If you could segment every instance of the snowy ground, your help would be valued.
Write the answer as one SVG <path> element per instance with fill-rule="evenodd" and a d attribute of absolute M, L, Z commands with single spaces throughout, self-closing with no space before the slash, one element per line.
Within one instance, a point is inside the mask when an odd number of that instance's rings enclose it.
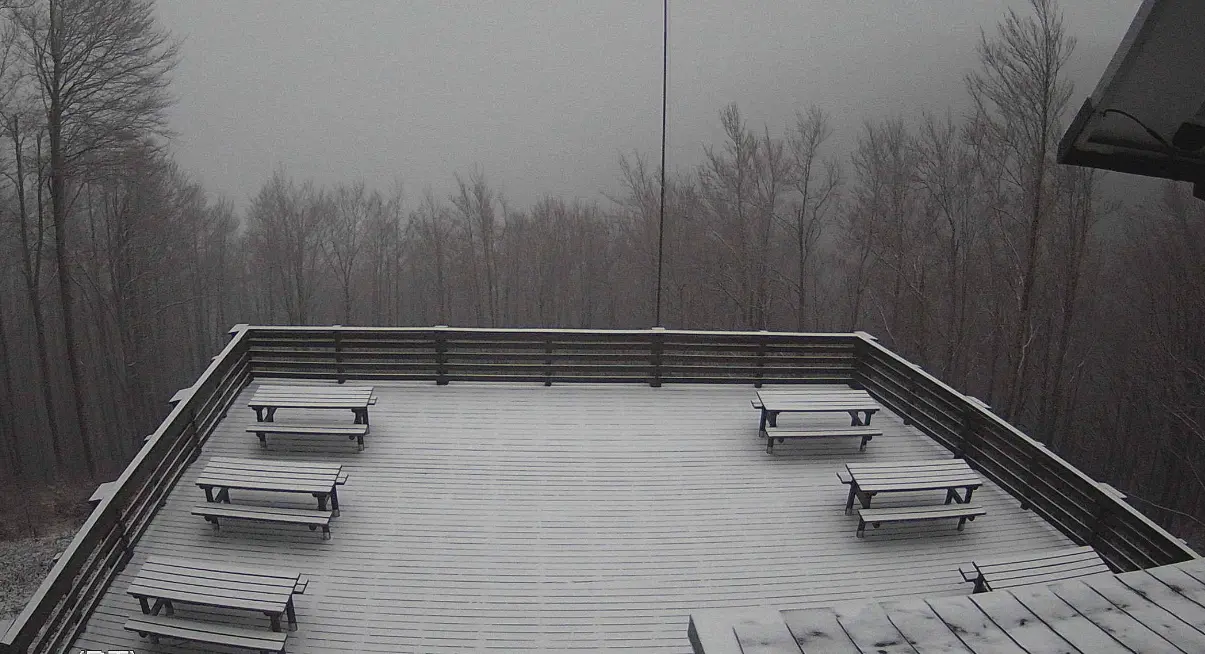
<path fill-rule="evenodd" d="M 55 554 L 66 547 L 75 533 L 76 525 L 64 525 L 54 533 L 41 537 L 27 538 L 0 542 L 0 570 L 5 571 L 0 576 L 0 624 L 4 624 L 18 614 L 52 567 Z"/>

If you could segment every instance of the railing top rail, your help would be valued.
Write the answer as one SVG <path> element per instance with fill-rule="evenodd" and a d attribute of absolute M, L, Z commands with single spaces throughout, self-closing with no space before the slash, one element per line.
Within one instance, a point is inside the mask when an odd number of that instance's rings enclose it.
<path fill-rule="evenodd" d="M 1113 508 L 1126 513 L 1140 522 L 1178 549 L 1188 558 L 1199 558 L 1198 554 L 1180 539 L 1168 532 L 1145 515 L 1107 489 L 1102 482 L 1098 482 L 1053 452 L 1042 443 L 1032 438 L 985 407 L 981 402 L 959 392 L 917 366 L 878 343 L 876 338 L 864 332 L 857 332 L 856 336 L 882 356 L 891 358 L 903 365 L 911 368 L 928 382 L 948 393 L 957 401 L 965 404 L 965 408 L 974 412 L 978 418 L 989 422 L 995 427 L 1007 432 L 1019 441 L 1038 449 L 1049 462 L 1060 469 L 1062 473 L 1077 479 L 1100 494 L 1098 500 L 1110 504 Z"/>
<path fill-rule="evenodd" d="M 563 334 L 568 335 L 586 335 L 595 334 L 645 336 L 651 334 L 736 336 L 804 337 L 837 340 L 854 338 L 855 333 L 764 331 L 691 330 L 656 328 L 632 329 L 491 328 L 485 327 L 454 327 L 443 325 L 419 327 L 387 327 L 332 325 L 321 326 L 254 325 L 245 327 L 248 331 L 261 332 L 294 332 L 329 333 L 333 331 L 389 333 L 420 333 L 436 331 L 451 332 L 511 334 L 517 333 L 545 335 Z"/>
<path fill-rule="evenodd" d="M 0 645 L 9 646 L 16 644 L 22 646 L 34 638 L 41 626 L 35 619 L 49 612 L 54 605 L 50 601 L 63 586 L 71 583 L 75 574 L 91 554 L 86 544 L 100 536 L 102 531 L 108 529 L 116 522 L 121 503 L 130 492 L 129 481 L 157 447 L 162 436 L 185 415 L 194 408 L 194 394 L 189 392 L 186 399 L 175 404 L 169 413 L 118 477 L 112 491 L 98 503 L 20 613 L 0 637 Z M 241 325 L 230 331 L 233 336 L 219 355 L 215 356 L 191 388 L 196 389 L 209 382 L 226 363 L 227 358 L 244 346 L 247 335 L 247 326 Z"/>

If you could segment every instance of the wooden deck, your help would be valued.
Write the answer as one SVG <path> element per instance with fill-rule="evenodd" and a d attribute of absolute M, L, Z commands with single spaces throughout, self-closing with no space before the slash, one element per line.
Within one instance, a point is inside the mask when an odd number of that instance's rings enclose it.
<path fill-rule="evenodd" d="M 298 630 L 289 637 L 288 650 L 296 654 L 321 652 L 590 651 L 602 648 L 687 653 L 689 615 L 707 609 L 768 606 L 786 610 L 833 605 L 837 601 L 967 595 L 971 589 L 957 569 L 975 558 L 1067 547 L 1070 541 L 989 482 L 975 494 L 988 513 L 958 533 L 953 523 L 886 526 L 855 539 L 857 517 L 843 515 L 847 490 L 835 476 L 845 463 L 947 458 L 950 454 L 885 410 L 875 416 L 874 425 L 884 431 L 861 455 L 854 440 L 787 443 L 766 455 L 749 386 L 589 384 L 452 383 L 377 383 L 368 446 L 362 453 L 345 437 L 273 439 L 265 451 L 245 428 L 255 415 L 245 404 L 258 383 L 246 388 L 195 463 L 183 475 L 137 548 L 134 558 L 109 589 L 73 648 L 151 652 L 203 651 L 190 645 L 154 645 L 121 628 L 138 603 L 124 591 L 146 556 L 156 554 L 294 569 L 311 577 L 306 594 L 297 598 Z M 218 533 L 189 510 L 204 497 L 193 482 L 212 456 L 335 461 L 349 471 L 332 540 L 321 541 L 305 528 L 232 522 Z M 916 499 L 901 495 L 880 500 L 883 506 Z M 279 419 L 306 418 L 305 411 L 281 412 Z M 263 496 L 235 493 L 238 502 L 251 502 Z"/>
<path fill-rule="evenodd" d="M 1205 652 L 1205 560 L 1200 560 L 1120 574 L 1102 573 L 1078 579 L 966 596 L 879 602 L 844 603 L 834 607 L 777 611 L 769 609 L 705 610 L 691 616 L 690 635 L 698 654 L 817 654 L 873 652 L 914 654 L 918 652 L 1009 652 L 1017 654 L 1044 654 L 1052 652 L 1095 654 L 1136 654 Z"/>

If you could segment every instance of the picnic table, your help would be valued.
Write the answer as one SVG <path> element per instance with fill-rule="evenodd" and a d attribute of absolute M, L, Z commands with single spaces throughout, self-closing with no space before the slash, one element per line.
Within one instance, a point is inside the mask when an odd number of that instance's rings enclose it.
<path fill-rule="evenodd" d="M 881 493 L 923 491 L 928 490 L 946 490 L 945 505 L 953 502 L 964 504 L 970 502 L 973 491 L 982 485 L 982 480 L 961 458 L 933 461 L 913 461 L 871 464 L 863 463 L 846 464 L 847 475 L 841 477 L 841 481 L 850 485 L 846 508 L 846 515 L 851 513 L 856 498 L 863 508 L 869 510 L 872 496 Z"/>
<path fill-rule="evenodd" d="M 1078 546 L 1037 553 L 1032 552 L 980 561 L 974 561 L 969 567 L 959 568 L 964 580 L 975 583 L 973 593 L 978 593 L 1037 584 L 1045 584 L 1092 575 L 1113 572 L 1091 546 Z"/>
<path fill-rule="evenodd" d="M 759 435 L 767 439 L 767 452 L 772 453 L 775 440 L 780 443 L 787 439 L 802 439 L 844 437 L 861 438 L 860 451 L 864 451 L 867 444 L 873 437 L 883 435 L 880 430 L 869 428 L 872 416 L 881 408 L 866 391 L 850 389 L 824 390 L 784 389 L 763 389 L 758 391 L 753 406 L 760 410 Z M 778 428 L 777 421 L 780 413 L 834 413 L 849 413 L 852 425 L 848 428 Z"/>
<path fill-rule="evenodd" d="M 127 593 L 138 599 L 143 615 L 158 616 L 161 609 L 172 617 L 175 603 L 195 604 L 229 609 L 259 612 L 268 615 L 272 632 L 281 632 L 281 615 L 286 616 L 291 631 L 297 627 L 293 595 L 304 591 L 307 582 L 296 572 L 276 571 L 259 568 L 237 567 L 222 563 L 153 556 L 144 563 L 127 589 Z M 149 632 L 156 621 L 146 620 Z"/>
<path fill-rule="evenodd" d="M 850 486 L 845 512 L 850 514 L 856 497 L 860 503 L 857 536 L 863 537 L 867 523 L 877 527 L 883 523 L 925 521 L 958 518 L 958 530 L 962 531 L 967 521 L 986 514 L 983 508 L 970 502 L 973 491 L 982 485 L 982 481 L 962 459 L 953 460 L 904 462 L 879 464 L 847 464 L 845 474 L 838 473 L 839 479 Z M 945 504 L 896 507 L 872 509 L 870 505 L 873 496 L 880 493 L 925 491 L 926 490 L 946 490 Z"/>
<path fill-rule="evenodd" d="M 230 489 L 290 493 L 304 493 L 313 495 L 318 501 L 319 510 L 326 511 L 328 497 L 333 515 L 338 515 L 339 505 L 336 487 L 347 479 L 339 463 L 270 461 L 229 457 L 213 457 L 206 465 L 195 483 L 204 490 L 207 502 L 229 502 Z"/>
<path fill-rule="evenodd" d="M 848 413 L 851 418 L 851 426 L 866 426 L 870 424 L 872 416 L 881 408 L 866 391 L 851 389 L 828 390 L 762 389 L 756 392 L 758 399 L 756 405 L 761 411 L 759 430 L 764 432 L 767 426 L 776 427 L 779 414 L 788 412 L 809 413 L 829 412 Z"/>
<path fill-rule="evenodd" d="M 273 422 L 277 409 L 286 408 L 315 409 L 337 409 L 352 410 L 355 424 L 369 425 L 368 407 L 375 402 L 372 386 L 321 386 L 277 385 L 263 384 L 256 390 L 248 404 L 256 413 L 258 422 Z"/>

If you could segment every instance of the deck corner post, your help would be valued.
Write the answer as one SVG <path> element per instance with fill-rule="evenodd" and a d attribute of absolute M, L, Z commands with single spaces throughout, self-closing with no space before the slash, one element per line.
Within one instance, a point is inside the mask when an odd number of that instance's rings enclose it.
<path fill-rule="evenodd" d="M 662 360 L 664 345 L 664 328 L 660 327 L 653 327 L 650 332 L 650 378 L 649 382 L 650 386 L 656 388 L 662 386 Z"/>
<path fill-rule="evenodd" d="M 447 353 L 448 349 L 446 330 L 449 328 L 445 325 L 437 325 L 434 329 L 434 341 L 436 372 L 436 381 L 437 385 L 448 385 Z"/>
<path fill-rule="evenodd" d="M 338 384 L 345 384 L 346 378 L 342 360 L 342 325 L 333 325 L 332 334 L 333 340 L 336 380 Z"/>

